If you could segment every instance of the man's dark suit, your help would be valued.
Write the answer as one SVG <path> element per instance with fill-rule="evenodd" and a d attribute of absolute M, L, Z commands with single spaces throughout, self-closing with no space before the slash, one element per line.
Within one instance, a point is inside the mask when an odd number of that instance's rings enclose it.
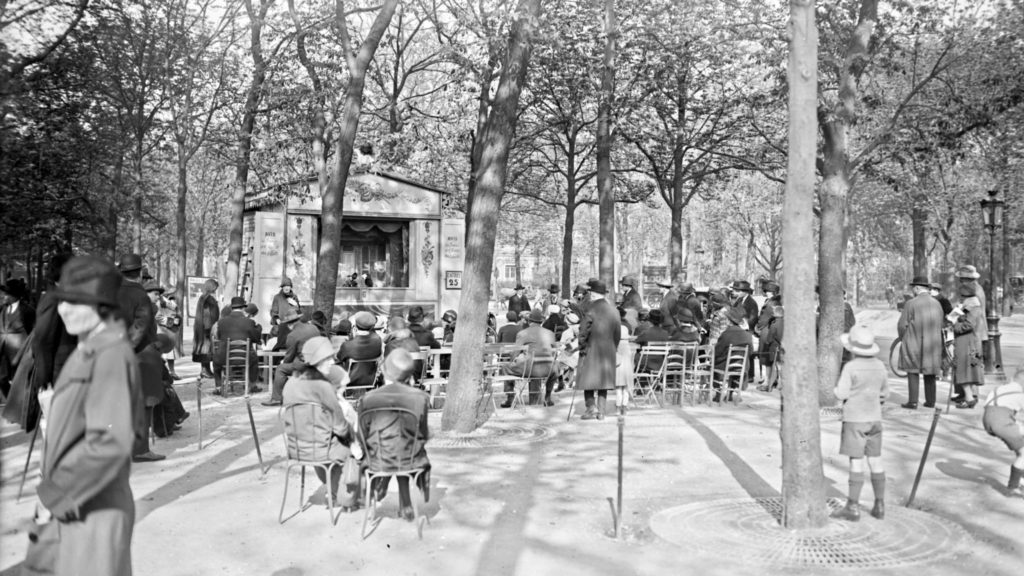
<path fill-rule="evenodd" d="M 425 471 L 419 476 L 417 484 L 423 493 L 425 500 L 429 500 L 430 464 L 425 447 L 429 436 L 428 421 L 429 395 L 406 384 L 390 383 L 368 393 L 362 397 L 359 408 L 361 433 L 367 442 L 367 451 L 372 470 L 375 462 L 382 461 L 385 466 L 398 466 L 402 455 L 412 450 L 413 446 L 402 444 L 403 435 L 394 430 L 394 426 L 404 426 L 409 420 L 400 419 L 394 412 L 378 412 L 367 420 L 362 417 L 370 409 L 391 407 L 408 409 L 418 416 L 418 427 L 414 430 L 407 430 L 408 435 L 415 437 L 419 446 L 411 461 L 404 468 L 421 468 Z M 407 478 L 399 477 L 400 506 L 404 508 L 411 504 Z M 389 478 L 385 477 L 375 482 L 374 489 L 382 492 L 386 491 Z M 381 442 L 379 446 L 374 443 L 375 438 L 380 438 Z"/>
<path fill-rule="evenodd" d="M 254 345 L 261 341 L 261 331 L 258 325 L 250 318 L 246 317 L 242 309 L 233 309 L 231 313 L 218 319 L 218 339 L 214 347 L 215 353 L 212 360 L 218 380 L 226 360 L 227 346 L 229 341 L 249 340 L 249 373 L 250 383 L 255 383 L 258 378 L 258 360 Z"/>
<path fill-rule="evenodd" d="M 342 344 L 337 356 L 338 363 L 347 366 L 350 361 L 378 360 L 382 353 L 382 340 L 376 332 L 371 332 L 367 334 L 360 334 Z M 377 363 L 360 362 L 349 369 L 350 385 L 355 386 L 368 386 L 373 385 L 377 367 Z"/>

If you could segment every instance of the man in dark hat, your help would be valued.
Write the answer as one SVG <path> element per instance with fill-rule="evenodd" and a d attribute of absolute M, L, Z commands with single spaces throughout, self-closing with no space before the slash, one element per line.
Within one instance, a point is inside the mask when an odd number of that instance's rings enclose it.
<path fill-rule="evenodd" d="M 310 338 L 319 336 L 319 330 L 313 325 L 305 320 L 302 314 L 297 311 L 289 311 L 288 315 L 280 319 L 282 325 L 290 325 L 286 343 L 286 352 L 281 363 L 274 372 L 271 396 L 269 400 L 261 403 L 265 406 L 282 406 L 283 392 L 287 380 L 296 369 L 303 364 L 301 353 L 302 347 Z"/>
<path fill-rule="evenodd" d="M 271 323 L 272 327 L 278 325 L 285 316 L 289 315 L 292 310 L 297 312 L 301 310 L 300 304 L 296 296 L 293 291 L 293 285 L 292 280 L 286 276 L 282 278 L 279 293 L 274 296 L 270 310 Z"/>
<path fill-rule="evenodd" d="M 616 377 L 617 347 L 621 338 L 621 325 L 619 312 L 606 299 L 607 287 L 603 281 L 592 279 L 588 282 L 590 303 L 586 308 L 585 316 L 581 320 L 579 332 L 580 356 L 577 374 L 577 385 L 584 393 L 586 412 L 582 415 L 582 419 L 603 419 L 606 412 L 607 391 L 615 389 Z"/>
<path fill-rule="evenodd" d="M 530 303 L 524 294 L 525 288 L 522 284 L 517 283 L 514 289 L 515 293 L 508 298 L 507 309 L 510 311 L 514 311 L 518 313 L 525 312 L 529 312 L 532 308 Z"/>
<path fill-rule="evenodd" d="M 375 330 L 376 322 L 375 316 L 367 311 L 359 311 L 352 317 L 353 327 L 353 337 L 342 344 L 337 355 L 337 362 L 349 371 L 350 386 L 373 386 L 379 360 L 382 356 L 383 346 L 382 340 Z"/>
<path fill-rule="evenodd" d="M 905 304 L 897 325 L 898 334 L 902 341 L 899 362 L 899 367 L 907 372 L 908 384 L 908 401 L 901 406 L 907 409 L 916 409 L 918 405 L 920 377 L 924 377 L 925 400 L 924 407 L 933 408 L 936 400 L 936 377 L 942 370 L 943 343 L 942 329 L 945 318 L 940 304 L 930 294 L 930 283 L 927 277 L 919 276 L 913 278 L 909 285 L 915 296 Z"/>
<path fill-rule="evenodd" d="M 587 283 L 580 283 L 575 285 L 573 292 L 573 298 L 569 303 L 570 311 L 581 317 L 585 314 L 585 311 L 589 303 L 589 293 L 590 289 Z"/>
<path fill-rule="evenodd" d="M 15 360 L 28 341 L 28 336 L 32 331 L 35 324 L 35 310 L 24 301 L 29 296 L 23 282 L 13 279 L 4 285 L 0 286 L 0 390 L 6 399 L 10 393 L 10 380 L 14 376 L 16 367 Z"/>
<path fill-rule="evenodd" d="M 763 285 L 763 292 L 766 299 L 760 311 L 755 327 L 754 332 L 759 338 L 763 338 L 767 331 L 769 323 L 774 319 L 773 313 L 775 306 L 782 305 L 781 291 L 778 283 L 769 279 Z"/>
<path fill-rule="evenodd" d="M 745 280 L 736 280 L 730 287 L 734 295 L 734 299 L 732 305 L 739 308 L 743 311 L 747 324 L 746 328 L 752 333 L 756 327 L 759 314 L 759 307 L 752 295 L 753 290 L 749 282 Z"/>
<path fill-rule="evenodd" d="M 128 339 L 137 353 L 155 341 L 156 337 L 155 309 L 141 283 L 142 259 L 138 254 L 127 254 L 121 261 L 119 267 L 124 280 L 118 293 L 120 316 L 125 323 Z"/>
<path fill-rule="evenodd" d="M 247 304 L 244 298 L 237 296 L 230 299 L 230 313 L 218 319 L 218 340 L 215 345 L 215 353 L 213 359 L 215 382 L 215 388 L 220 390 L 223 370 L 225 364 L 229 341 L 248 341 L 250 392 L 259 392 L 260 388 L 254 384 L 258 381 L 258 360 L 255 345 L 261 341 L 260 327 L 250 318 L 246 316 L 245 311 Z"/>
<path fill-rule="evenodd" d="M 147 462 L 163 460 L 166 456 L 151 452 L 149 445 L 149 431 L 152 420 L 153 407 L 162 400 L 163 387 L 162 382 L 162 368 L 163 362 L 159 352 L 149 346 L 156 342 L 156 310 L 140 281 L 143 265 L 141 256 L 137 254 L 126 254 L 118 265 L 123 278 L 118 294 L 119 317 L 124 323 L 128 339 L 135 352 L 139 366 L 139 372 L 144 401 L 145 423 L 142 433 L 137 433 L 133 453 L 133 462 Z"/>
<path fill-rule="evenodd" d="M 454 310 L 448 310 L 442 315 L 443 331 L 443 338 L 442 340 L 445 345 L 451 345 L 454 340 L 454 333 L 456 328 L 457 318 L 457 312 Z"/>
<path fill-rule="evenodd" d="M 620 281 L 620 285 L 625 288 L 622 299 L 621 307 L 626 311 L 626 321 L 633 327 L 637 326 L 639 322 L 639 313 L 643 305 L 643 301 L 637 289 L 638 285 L 637 279 L 632 276 L 625 276 Z"/>

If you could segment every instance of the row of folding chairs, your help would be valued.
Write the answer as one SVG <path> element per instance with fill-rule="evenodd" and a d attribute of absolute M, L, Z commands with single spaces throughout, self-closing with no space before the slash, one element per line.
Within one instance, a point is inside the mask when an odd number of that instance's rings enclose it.
<path fill-rule="evenodd" d="M 634 368 L 634 403 L 639 406 L 661 406 L 671 398 L 675 398 L 675 404 L 681 405 L 688 396 L 691 405 L 706 402 L 710 403 L 716 398 L 738 402 L 745 382 L 749 350 L 748 346 L 730 346 L 724 369 L 715 369 L 714 346 L 677 342 L 652 342 L 641 347 L 638 351 Z"/>

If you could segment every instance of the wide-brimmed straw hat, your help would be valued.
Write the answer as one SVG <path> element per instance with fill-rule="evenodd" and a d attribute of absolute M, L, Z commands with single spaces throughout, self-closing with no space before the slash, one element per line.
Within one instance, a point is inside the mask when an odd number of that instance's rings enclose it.
<path fill-rule="evenodd" d="M 840 339 L 845 349 L 858 356 L 866 356 L 870 357 L 874 356 L 879 352 L 879 348 L 875 341 L 875 337 L 871 331 L 867 326 L 858 325 L 851 328 L 850 332 L 841 335 Z"/>

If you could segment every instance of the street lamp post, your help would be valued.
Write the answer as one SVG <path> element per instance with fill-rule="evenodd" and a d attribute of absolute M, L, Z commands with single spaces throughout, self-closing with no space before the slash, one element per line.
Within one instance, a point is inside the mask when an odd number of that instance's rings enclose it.
<path fill-rule="evenodd" d="M 989 281 L 986 304 L 988 331 L 988 338 L 984 352 L 986 376 L 999 383 L 1005 382 L 1006 378 L 1002 364 L 1000 341 L 1001 335 L 998 328 L 1000 318 L 996 300 L 996 287 L 1000 284 L 996 282 L 995 265 L 996 243 L 996 231 L 1002 224 L 1004 202 L 997 198 L 998 190 L 991 190 L 989 194 L 990 198 L 981 201 L 982 214 L 984 227 L 988 232 L 990 237 Z"/>

